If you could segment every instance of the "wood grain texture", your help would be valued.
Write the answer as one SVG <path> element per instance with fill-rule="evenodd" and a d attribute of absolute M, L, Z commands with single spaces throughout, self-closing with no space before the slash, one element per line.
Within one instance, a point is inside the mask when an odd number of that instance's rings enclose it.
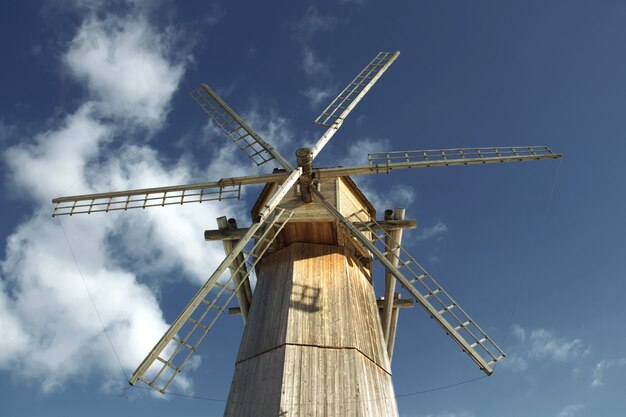
<path fill-rule="evenodd" d="M 313 223 L 309 222 L 289 222 L 283 229 L 281 233 L 282 244 L 286 246 L 292 243 L 300 242 L 305 243 L 314 243 L 336 245 L 337 243 L 337 239 L 336 224 L 333 222 L 317 222 Z"/>
<path fill-rule="evenodd" d="M 398 416 L 391 378 L 390 369 L 373 289 L 357 260 L 346 253 L 346 249 L 338 246 L 300 243 L 295 243 L 263 259 L 259 267 L 257 286 L 238 356 L 225 416 Z"/>
<path fill-rule="evenodd" d="M 330 177 L 319 179 L 319 190 L 325 198 L 333 204 L 347 217 L 363 209 L 368 215 L 359 216 L 362 221 L 367 221 L 375 218 L 376 214 L 375 210 L 366 198 L 360 191 L 349 177 L 342 178 L 338 177 Z M 290 221 L 293 222 L 327 222 L 334 221 L 333 217 L 329 215 L 323 207 L 314 201 L 310 203 L 306 203 L 302 198 L 298 189 L 299 185 L 295 185 L 280 202 L 279 206 L 296 212 Z M 257 215 L 260 209 L 264 206 L 265 202 L 273 196 L 279 184 L 267 184 L 252 210 L 253 219 Z"/>
<path fill-rule="evenodd" d="M 352 182 L 347 182 L 347 180 L 343 178 L 337 178 L 338 200 L 337 198 L 338 203 L 335 205 L 342 214 L 355 222 L 357 217 L 361 221 L 368 221 L 375 218 L 375 212 L 369 203 L 361 193 L 354 191 L 359 189 L 351 187 Z M 349 217 L 361 211 L 365 212 L 353 218 Z"/>

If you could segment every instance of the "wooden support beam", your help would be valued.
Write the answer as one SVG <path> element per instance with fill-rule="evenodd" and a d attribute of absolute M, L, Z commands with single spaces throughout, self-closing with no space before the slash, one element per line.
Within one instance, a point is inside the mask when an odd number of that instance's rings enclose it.
<path fill-rule="evenodd" d="M 394 313 L 393 303 L 396 284 L 396 278 L 387 270 L 385 270 L 385 289 L 383 309 L 381 315 L 381 321 L 384 337 L 387 344 L 388 355 L 391 360 L 393 352 L 393 340 L 395 340 L 395 327 L 392 332 L 392 321 Z M 402 229 L 395 229 L 388 232 L 385 237 L 385 248 L 393 248 L 386 256 L 390 263 L 397 268 L 399 261 L 400 248 L 402 236 Z M 403 220 L 405 215 L 405 208 L 398 208 L 394 211 L 390 210 L 385 210 L 385 220 L 388 221 L 391 219 L 398 220 Z M 395 314 L 397 317 L 397 310 Z"/>
<path fill-rule="evenodd" d="M 205 240 L 209 241 L 218 240 L 239 240 L 247 232 L 248 228 L 238 228 L 233 230 L 231 229 L 205 230 L 204 234 Z M 400 220 L 392 220 L 377 222 L 386 231 L 390 231 L 398 229 L 412 229 L 416 228 L 416 219 L 402 219 Z M 378 230 L 378 228 L 375 224 L 368 222 L 355 222 L 354 225 L 361 230 L 367 230 L 367 226 L 374 230 Z M 262 232 L 257 232 L 259 236 Z"/>
<path fill-rule="evenodd" d="M 411 298 L 407 299 L 403 299 L 399 296 L 401 295 L 397 293 L 393 300 L 393 308 L 395 309 L 406 308 L 411 308 L 415 306 L 415 300 Z M 382 308 L 384 304 L 384 300 L 385 299 L 381 298 L 376 300 L 378 309 L 382 309 Z"/>
<path fill-rule="evenodd" d="M 245 279 L 242 285 L 240 285 L 247 271 L 241 269 L 237 271 L 236 265 L 240 265 L 244 263 L 244 259 L 243 254 L 240 253 L 235 260 L 230 269 L 230 273 L 233 274 L 233 282 L 235 286 L 239 288 L 236 295 L 241 311 L 244 324 L 246 323 L 250 307 L 252 295 L 250 284 L 248 279 Z M 220 231 L 237 230 L 237 224 L 235 219 L 233 218 L 227 220 L 225 216 L 217 218 L 218 227 Z M 224 240 L 222 241 L 226 256 L 230 253 L 236 242 L 233 240 Z"/>
<path fill-rule="evenodd" d="M 302 168 L 302 175 L 299 180 L 300 190 L 303 201 L 308 203 L 312 202 L 312 195 L 309 189 L 310 186 L 312 186 L 313 177 L 312 162 L 312 154 L 310 148 L 299 148 L 296 152 L 297 165 Z"/>
<path fill-rule="evenodd" d="M 389 358 L 389 362 L 391 365 L 395 341 L 397 327 L 399 312 L 399 308 L 395 306 L 397 301 L 398 303 L 401 299 L 401 295 L 399 293 L 395 293 L 394 300 L 394 307 L 392 310 L 391 320 L 389 332 L 390 337 L 387 341 L 387 349 Z"/>

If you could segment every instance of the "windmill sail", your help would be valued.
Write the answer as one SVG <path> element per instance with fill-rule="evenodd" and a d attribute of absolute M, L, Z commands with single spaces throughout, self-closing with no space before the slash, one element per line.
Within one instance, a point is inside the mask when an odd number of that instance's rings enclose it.
<path fill-rule="evenodd" d="M 400 52 L 398 51 L 394 53 L 388 52 L 380 52 L 334 100 L 330 104 L 318 117 L 314 123 L 328 127 L 328 129 L 311 149 L 312 158 L 314 158 L 332 137 L 341 126 L 344 120 L 376 82 L 395 60 L 399 56 Z"/>
<path fill-rule="evenodd" d="M 561 158 L 562 154 L 556 153 L 546 146 L 527 146 L 525 147 L 491 148 L 441 149 L 442 150 L 384 152 L 369 154 L 370 165 L 314 169 L 323 177 L 331 177 L 370 174 L 385 174 L 397 169 L 424 168 L 434 167 L 512 162 L 518 162 Z"/>
<path fill-rule="evenodd" d="M 187 306 L 132 375 L 129 383 L 134 384 L 140 380 L 163 394 L 183 368 L 220 316 L 227 308 L 237 292 L 280 231 L 294 213 L 278 207 L 266 222 L 254 224 L 203 286 L 191 300 Z M 262 225 L 263 231 L 250 251 L 244 254 L 243 261 L 236 265 L 234 263 L 237 257 Z M 229 268 L 234 271 L 227 280 L 219 281 L 223 274 Z M 240 274 L 241 280 L 237 287 L 233 283 L 233 276 Z"/>
<path fill-rule="evenodd" d="M 226 199 L 240 199 L 240 189 L 242 185 L 289 181 L 290 173 L 282 173 L 225 178 L 219 181 L 160 187 L 137 189 L 71 196 L 53 198 L 53 217 L 59 215 L 71 215 L 85 213 L 105 212 L 172 205 L 180 205 L 188 203 L 199 203 L 207 201 L 220 201 Z"/>
<path fill-rule="evenodd" d="M 289 171 L 293 169 L 292 165 L 284 158 L 271 146 L 266 142 L 242 119 L 209 87 L 202 83 L 201 87 L 191 92 L 191 96 L 216 124 L 220 128 L 245 152 L 250 159 L 254 161 L 257 165 L 261 165 L 273 159 L 274 159 L 285 169 Z"/>
<path fill-rule="evenodd" d="M 562 155 L 554 153 L 548 146 L 525 146 L 521 147 L 492 147 L 470 148 L 423 150 L 380 152 L 367 154 L 370 166 L 394 166 L 400 164 L 422 163 L 426 164 L 430 163 L 434 165 L 451 165 L 474 164 L 493 162 L 504 162 L 545 159 L 548 158 L 557 158 Z"/>
<path fill-rule="evenodd" d="M 292 171 L 287 179 L 259 212 L 257 220 L 237 243 L 204 285 L 192 299 L 174 322 L 134 372 L 129 382 L 134 385 L 139 379 L 163 393 L 185 364 L 239 289 L 262 255 L 267 249 L 277 234 L 293 213 L 277 207 L 282 199 L 303 173 L 300 166 Z M 244 256 L 244 263 L 253 256 L 254 262 L 246 268 L 246 277 L 240 276 L 241 280 L 237 288 L 229 287 L 229 281 L 221 286 L 216 297 L 208 299 L 210 291 L 214 288 L 225 271 L 230 268 L 248 243 L 262 227 L 266 228 L 251 251 Z M 182 327 L 191 323 L 191 327 L 182 338 L 178 334 Z M 233 290 L 225 301 L 220 302 L 220 297 L 229 288 Z M 235 268 L 230 278 L 244 271 L 243 264 Z M 197 318 L 192 317 L 201 305 L 206 306 Z M 278 231 L 268 235 L 274 227 L 278 226 Z M 211 316 L 214 309 L 217 313 Z M 156 363 L 157 371 L 153 371 Z M 196 337 L 190 342 L 195 333 Z M 181 351 L 186 352 L 179 356 Z"/>
<path fill-rule="evenodd" d="M 322 112 L 316 119 L 314 123 L 324 126 L 329 127 L 342 122 L 348 114 L 364 96 L 399 55 L 399 52 L 380 52 L 339 94 Z"/>
<path fill-rule="evenodd" d="M 396 247 L 385 248 L 385 253 L 381 252 L 375 245 L 316 190 L 311 190 L 315 197 L 359 243 L 372 253 L 427 311 L 456 343 L 475 361 L 483 372 L 489 375 L 493 372 L 492 365 L 504 357 L 504 353 L 490 337 L 485 333 L 432 277 L 405 251 L 400 246 L 399 268 L 397 268 L 387 259 L 386 254 L 393 254 Z M 374 227 L 369 231 L 374 232 Z"/>
<path fill-rule="evenodd" d="M 66 197 L 60 197 L 53 199 L 53 216 L 81 214 L 89 214 L 99 212 L 105 212 L 172 205 L 180 205 L 190 203 L 199 203 L 209 201 L 219 201 L 227 199 L 239 199 L 241 194 L 241 184 L 233 185 L 221 185 L 217 183 L 200 183 L 184 185 L 133 190 Z"/>

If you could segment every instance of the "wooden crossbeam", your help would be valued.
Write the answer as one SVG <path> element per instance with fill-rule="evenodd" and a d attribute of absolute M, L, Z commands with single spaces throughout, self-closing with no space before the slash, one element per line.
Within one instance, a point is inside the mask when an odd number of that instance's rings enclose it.
<path fill-rule="evenodd" d="M 377 225 L 369 222 L 355 222 L 354 224 L 358 229 L 366 230 L 368 226 L 374 230 L 378 230 L 378 225 L 383 229 L 387 231 L 402 229 L 412 229 L 416 228 L 416 219 L 404 219 L 402 220 L 388 220 L 380 222 Z M 210 230 L 205 230 L 204 234 L 205 240 L 209 241 L 218 240 L 239 240 L 247 232 L 248 228 L 236 228 L 238 229 Z"/>

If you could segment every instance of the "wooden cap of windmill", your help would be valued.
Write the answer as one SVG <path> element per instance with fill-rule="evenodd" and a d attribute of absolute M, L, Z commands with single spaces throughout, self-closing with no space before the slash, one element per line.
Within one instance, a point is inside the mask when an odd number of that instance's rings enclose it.
<path fill-rule="evenodd" d="M 286 246 L 295 242 L 324 244 L 346 246 L 355 251 L 359 259 L 365 256 L 371 259 L 367 251 L 355 248 L 352 239 L 345 239 L 345 232 L 337 223 L 336 219 L 319 203 L 312 199 L 307 187 L 314 187 L 342 214 L 354 222 L 367 222 L 376 219 L 376 211 L 372 205 L 350 177 L 324 177 L 319 175 L 319 170 L 311 168 L 310 148 L 300 148 L 296 153 L 298 165 L 304 169 L 301 180 L 293 186 L 279 204 L 278 206 L 294 212 L 289 222 L 283 229 L 278 239 L 281 246 Z M 282 183 L 268 183 L 264 187 L 251 212 L 253 220 Z"/>

